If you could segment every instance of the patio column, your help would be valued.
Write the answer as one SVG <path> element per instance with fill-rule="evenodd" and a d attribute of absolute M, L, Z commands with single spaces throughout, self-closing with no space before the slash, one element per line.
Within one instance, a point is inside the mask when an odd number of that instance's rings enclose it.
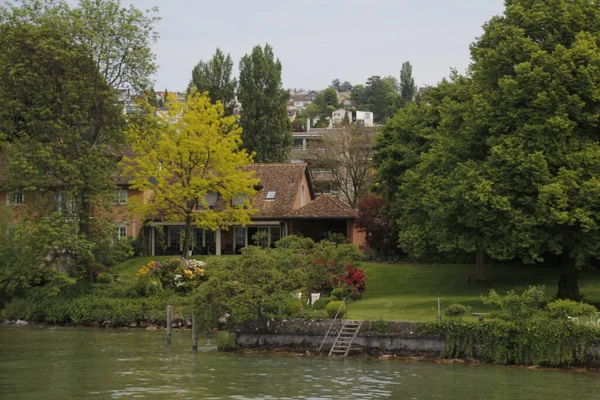
<path fill-rule="evenodd" d="M 152 227 L 151 229 L 150 227 L 150 254 L 151 256 L 155 256 L 156 234 L 156 228 Z"/>
<path fill-rule="evenodd" d="M 222 235 L 220 227 L 219 229 L 218 227 L 215 233 L 215 239 L 216 251 L 216 255 L 220 255 L 222 254 L 221 249 Z"/>

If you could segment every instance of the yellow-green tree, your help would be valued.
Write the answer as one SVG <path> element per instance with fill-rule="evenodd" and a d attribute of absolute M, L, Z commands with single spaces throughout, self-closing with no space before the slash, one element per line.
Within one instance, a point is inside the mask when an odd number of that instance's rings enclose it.
<path fill-rule="evenodd" d="M 160 218 L 166 221 L 185 222 L 183 255 L 190 249 L 192 226 L 213 230 L 233 223 L 242 224 L 248 223 L 253 212 L 250 201 L 255 192 L 254 188 L 259 180 L 253 178 L 254 172 L 245 170 L 241 167 L 252 162 L 250 155 L 241 148 L 241 131 L 234 117 L 225 117 L 222 103 L 212 104 L 207 94 L 201 94 L 193 89 L 185 103 L 170 101 L 168 111 L 165 115 L 136 117 L 127 133 L 135 156 L 123 158 L 124 172 L 131 177 L 132 188 L 152 192 L 151 200 L 135 206 L 148 218 Z M 217 207 L 209 207 L 207 195 L 220 198 Z"/>

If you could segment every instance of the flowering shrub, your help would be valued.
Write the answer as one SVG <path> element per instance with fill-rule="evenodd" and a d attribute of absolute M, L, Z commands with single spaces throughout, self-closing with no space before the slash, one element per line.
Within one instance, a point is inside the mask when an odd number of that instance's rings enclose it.
<path fill-rule="evenodd" d="M 174 258 L 167 260 L 164 265 L 156 261 L 151 261 L 137 272 L 138 276 L 143 277 L 154 277 L 159 280 L 163 288 L 171 287 L 180 292 L 186 292 L 198 286 L 206 280 L 205 271 L 206 263 L 198 260 L 190 260 L 183 258 Z"/>
<path fill-rule="evenodd" d="M 140 276 L 160 276 L 160 273 L 164 267 L 163 266 L 162 264 L 156 261 L 150 261 L 148 264 L 137 271 L 137 275 Z"/>
<path fill-rule="evenodd" d="M 334 277 L 332 284 L 336 287 L 342 287 L 346 288 L 351 298 L 356 299 L 360 298 L 366 289 L 366 282 L 367 278 L 365 274 L 363 269 L 355 268 L 351 263 L 347 263 L 344 274 Z"/>
<path fill-rule="evenodd" d="M 348 294 L 351 298 L 356 299 L 360 298 L 366 289 L 366 282 L 367 278 L 363 269 L 356 268 L 352 262 L 338 262 L 335 260 L 326 261 L 321 259 L 314 260 L 315 265 L 323 267 L 323 280 L 317 285 L 315 289 L 320 292 L 329 292 L 333 289 L 338 288 L 344 288 L 343 292 Z"/>

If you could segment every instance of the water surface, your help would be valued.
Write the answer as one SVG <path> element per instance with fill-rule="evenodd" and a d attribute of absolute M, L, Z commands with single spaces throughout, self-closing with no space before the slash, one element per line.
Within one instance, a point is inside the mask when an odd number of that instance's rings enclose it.
<path fill-rule="evenodd" d="M 555 399 L 567 400 L 600 399 L 600 373 L 553 370 L 540 370 L 484 365 L 441 364 L 392 360 L 369 360 L 352 358 L 341 360 L 270 354 L 238 354 L 215 352 L 211 341 L 197 353 L 191 351 L 191 332 L 174 332 L 173 343 L 166 346 L 164 332 L 148 332 L 136 330 L 115 330 L 0 326 L 0 399 L 277 399 L 435 399 L 456 400 L 479 399 L 526 399 L 530 400 Z"/>

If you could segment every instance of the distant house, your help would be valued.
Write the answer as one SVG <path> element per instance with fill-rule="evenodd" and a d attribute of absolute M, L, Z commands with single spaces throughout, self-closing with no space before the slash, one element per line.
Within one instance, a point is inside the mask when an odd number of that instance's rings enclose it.
<path fill-rule="evenodd" d="M 293 109 L 297 111 L 301 111 L 305 109 L 308 105 L 312 103 L 318 94 L 318 92 L 314 91 L 304 91 L 302 92 L 290 93 L 290 101 L 288 104 L 288 110 Z"/>
<path fill-rule="evenodd" d="M 333 124 L 341 124 L 343 121 L 346 115 L 348 115 L 348 120 L 350 123 L 354 123 L 368 127 L 374 127 L 373 113 L 368 111 L 353 111 L 342 109 L 333 111 L 331 120 Z"/>

